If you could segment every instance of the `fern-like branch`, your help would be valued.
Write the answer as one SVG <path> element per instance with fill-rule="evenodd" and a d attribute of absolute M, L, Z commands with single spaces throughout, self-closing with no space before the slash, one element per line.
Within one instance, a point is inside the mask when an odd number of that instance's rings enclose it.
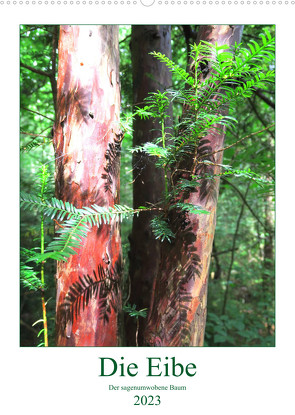
<path fill-rule="evenodd" d="M 37 274 L 37 273 L 32 267 L 25 264 L 21 264 L 20 267 L 20 280 L 24 288 L 25 288 L 31 291 L 35 291 L 44 290 L 45 286 L 42 286 L 40 279 Z"/>
<path fill-rule="evenodd" d="M 151 228 L 154 235 L 156 239 L 159 239 L 162 243 L 165 239 L 166 240 L 171 243 L 171 240 L 175 238 L 175 235 L 171 229 L 167 221 L 164 217 L 161 216 L 157 216 L 151 220 Z"/>
<path fill-rule="evenodd" d="M 75 249 L 81 247 L 83 239 L 87 236 L 87 234 L 93 226 L 100 226 L 103 224 L 109 224 L 113 221 L 121 221 L 131 215 L 139 214 L 140 212 L 148 210 L 161 210 L 161 208 L 149 208 L 141 207 L 136 210 L 125 205 L 117 205 L 107 207 L 94 204 L 89 207 L 82 207 L 80 210 L 70 203 L 54 198 L 50 200 L 45 200 L 35 195 L 30 195 L 25 193 L 21 193 L 20 198 L 21 207 L 26 208 L 35 208 L 42 211 L 45 216 L 55 219 L 59 221 L 63 221 L 61 226 L 57 231 L 57 236 L 48 246 L 45 253 L 36 255 L 33 259 L 39 262 L 44 260 L 50 258 L 60 261 L 66 261 L 72 255 L 76 254 Z"/>
<path fill-rule="evenodd" d="M 189 203 L 185 203 L 179 202 L 171 206 L 170 209 L 176 208 L 187 213 L 194 214 L 210 214 L 210 212 L 204 209 L 200 206 Z"/>

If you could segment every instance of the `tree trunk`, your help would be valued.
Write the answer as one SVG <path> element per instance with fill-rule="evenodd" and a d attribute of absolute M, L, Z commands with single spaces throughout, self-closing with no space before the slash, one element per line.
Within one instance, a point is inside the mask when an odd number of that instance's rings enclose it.
<path fill-rule="evenodd" d="M 95 26 L 61 26 L 59 44 L 59 60 L 57 90 L 57 115 L 55 125 L 54 144 L 56 159 L 56 197 L 73 204 L 78 208 L 95 204 L 107 207 L 112 206 L 119 201 L 119 173 L 121 134 L 119 124 L 120 99 L 119 70 L 118 26 Z M 92 228 L 84 242 L 83 247 L 76 249 L 77 254 L 70 257 L 68 262 L 58 262 L 56 278 L 57 289 L 56 308 L 56 329 L 58 346 L 119 346 L 118 333 L 118 313 L 121 308 L 120 278 L 121 274 L 121 242 L 118 222 L 111 221 L 110 224 Z"/>
<path fill-rule="evenodd" d="M 135 106 L 143 106 L 143 100 L 147 97 L 149 92 L 163 91 L 172 85 L 171 73 L 168 68 L 148 53 L 155 51 L 160 52 L 171 58 L 171 26 L 151 26 L 132 26 L 131 48 L 132 60 L 133 88 L 133 101 Z M 130 238 L 130 274 L 131 292 L 129 301 L 140 309 L 149 307 L 151 295 L 153 276 L 157 273 L 160 257 L 160 242 L 156 241 L 149 225 L 154 214 L 147 212 L 133 218 L 133 226 Z M 134 153 L 133 160 L 133 173 L 134 177 L 133 190 L 133 203 L 134 209 L 144 205 L 158 203 L 164 192 L 164 174 L 155 165 L 152 159 L 143 153 Z M 152 119 L 144 120 L 136 116 L 133 126 L 133 146 L 139 146 L 152 141 L 161 135 L 159 122 Z M 126 341 L 128 346 L 135 346 L 136 328 L 134 319 L 127 318 L 127 330 Z M 138 345 L 142 345 L 142 335 L 144 328 L 145 320 L 141 319 L 139 327 Z"/>
<path fill-rule="evenodd" d="M 219 187 L 219 177 L 214 180 L 202 179 L 201 185 L 188 195 L 185 202 L 200 206 L 211 213 L 198 215 L 175 212 L 171 219 L 176 237 L 173 243 L 164 242 L 161 246 L 161 261 L 157 277 L 154 282 L 153 299 L 145 333 L 145 344 L 151 346 L 203 346 L 206 318 L 208 274 L 215 228 L 217 202 Z M 225 44 L 232 45 L 240 41 L 242 26 L 218 25 L 220 26 L 201 26 L 198 35 L 198 41 L 203 40 L 221 45 Z M 205 159 L 217 164 L 222 163 L 222 152 L 210 155 L 223 147 L 225 130 L 223 133 L 208 134 L 200 139 L 197 150 L 198 154 L 204 156 L 208 154 Z M 194 172 L 199 176 L 206 174 L 220 174 L 220 167 L 199 164 Z M 184 177 L 179 171 L 178 178 Z"/>

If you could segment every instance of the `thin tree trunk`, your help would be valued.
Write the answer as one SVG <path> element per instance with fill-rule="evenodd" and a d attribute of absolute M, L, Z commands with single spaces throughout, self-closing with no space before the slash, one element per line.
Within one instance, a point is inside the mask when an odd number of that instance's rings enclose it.
<path fill-rule="evenodd" d="M 148 53 L 155 51 L 160 52 L 171 58 L 171 26 L 149 26 L 132 26 L 131 47 L 133 83 L 133 101 L 135 106 L 143 106 L 143 100 L 147 97 L 149 92 L 163 91 L 172 85 L 171 73 L 168 68 Z M 160 257 L 160 243 L 156 241 L 151 231 L 150 224 L 153 214 L 145 213 L 134 217 L 132 231 L 130 238 L 130 274 L 131 292 L 129 301 L 140 309 L 149 307 L 152 287 L 153 276 L 157 273 Z M 133 204 L 134 208 L 148 204 L 155 204 L 162 198 L 164 191 L 164 175 L 155 165 L 153 160 L 148 156 L 141 153 L 135 153 L 133 159 L 133 172 L 134 176 L 133 191 Z M 145 120 L 135 117 L 133 128 L 133 146 L 139 146 L 152 141 L 161 135 L 159 123 L 151 119 Z M 129 346 L 135 346 L 136 328 L 136 322 L 127 317 L 127 326 L 126 341 Z M 142 335 L 144 328 L 145 320 L 140 319 L 138 338 L 139 345 L 142 345 Z"/>
<path fill-rule="evenodd" d="M 52 95 L 55 113 L 56 115 L 57 93 L 56 70 L 56 63 L 57 55 L 56 50 L 58 46 L 58 26 L 53 26 L 53 35 L 52 46 L 51 63 L 52 67 L 51 68 L 50 80 L 52 91 Z"/>
<path fill-rule="evenodd" d="M 202 207 L 211 213 L 207 215 L 200 215 L 176 214 L 171 219 L 174 223 L 175 242 L 171 244 L 164 242 L 161 246 L 161 261 L 158 274 L 154 283 L 153 300 L 148 318 L 148 323 L 145 333 L 145 344 L 152 346 L 203 346 L 206 318 L 208 274 L 215 228 L 217 202 L 219 187 L 219 178 L 213 180 L 202 179 L 201 186 L 190 193 L 185 201 Z M 235 26 L 222 25 L 218 26 L 201 26 L 198 35 L 198 41 L 203 40 L 214 43 L 231 45 L 240 41 L 242 26 Z M 197 149 L 198 153 L 204 156 L 211 154 L 223 147 L 224 135 L 224 129 L 222 133 L 209 134 L 201 139 Z M 201 165 L 195 171 L 197 175 L 210 174 L 216 174 L 220 172 L 217 166 Z M 207 157 L 206 159 L 218 164 L 222 163 L 222 151 Z"/>
<path fill-rule="evenodd" d="M 119 127 L 120 92 L 119 79 L 118 27 L 114 26 L 61 26 L 59 42 L 59 61 L 57 91 L 57 114 L 55 126 L 54 143 L 56 159 L 56 197 L 72 203 L 78 208 L 95 204 L 107 207 L 119 202 L 119 174 L 121 133 Z M 68 262 L 59 262 L 57 266 L 56 282 L 57 286 L 56 311 L 57 346 L 119 346 L 118 333 L 118 313 L 121 308 L 120 278 L 121 274 L 121 242 L 118 222 L 111 221 L 109 225 L 94 227 L 89 233 L 82 247 L 76 250 L 77 254 L 70 257 Z"/>

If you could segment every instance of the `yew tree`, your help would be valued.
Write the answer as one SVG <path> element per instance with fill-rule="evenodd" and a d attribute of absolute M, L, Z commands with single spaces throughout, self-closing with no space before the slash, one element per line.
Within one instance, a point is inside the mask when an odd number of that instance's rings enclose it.
<path fill-rule="evenodd" d="M 205 331 L 209 269 L 215 230 L 220 178 L 226 182 L 229 176 L 243 177 L 263 187 L 271 185 L 270 181 L 249 170 L 237 170 L 223 163 L 223 152 L 240 144 L 249 135 L 229 144 L 224 142 L 226 131 L 234 135 L 236 105 L 266 88 L 273 80 L 274 39 L 267 30 L 245 47 L 240 45 L 243 26 L 223 25 L 200 26 L 197 31 L 183 28 L 189 54 L 188 69 L 171 59 L 171 26 L 133 26 L 131 36 L 133 99 L 133 146 L 128 142 L 126 126 L 120 122 L 120 95 L 118 26 L 62 25 L 59 32 L 57 85 L 53 89 L 55 117 L 52 140 L 46 138 L 43 143 L 53 141 L 55 170 L 55 197 L 50 198 L 46 191 L 49 177 L 48 162 L 43 162 L 41 172 L 41 192 L 21 193 L 21 206 L 38 210 L 41 218 L 41 250 L 24 250 L 29 259 L 24 263 L 25 283 L 31 285 L 33 276 L 36 292 L 40 291 L 45 305 L 45 262 L 50 259 L 57 260 L 56 279 L 56 345 L 61 346 L 118 346 L 122 345 L 167 346 L 203 346 Z M 133 157 L 133 207 L 119 204 L 121 143 L 129 158 Z M 133 216 L 133 225 L 130 237 L 130 270 L 123 286 L 124 263 L 122 257 L 120 220 Z M 55 71 L 57 29 L 53 29 L 52 72 L 38 69 L 37 73 L 50 78 L 52 88 Z M 265 243 L 265 272 L 263 283 L 266 288 L 268 267 L 273 256 L 271 236 Z M 51 242 L 44 247 L 44 219 L 55 223 L 55 234 Z M 40 133 L 32 144 L 23 146 L 24 152 L 41 144 Z M 41 268 L 41 278 L 26 265 L 28 261 Z M 265 229 L 271 228 L 271 212 L 265 210 Z M 251 137 L 269 130 L 273 125 L 265 125 L 262 130 L 251 132 Z M 26 63 L 21 66 L 35 74 L 36 69 Z M 125 106 L 127 95 L 131 100 L 131 88 L 122 101 Z M 123 310 L 128 314 L 123 328 Z M 228 292 L 226 288 L 224 308 Z"/>
<path fill-rule="evenodd" d="M 57 112 L 54 130 L 54 145 L 56 161 L 56 199 L 70 203 L 77 209 L 94 205 L 110 207 L 119 202 L 119 171 L 121 136 L 119 121 L 120 101 L 118 31 L 118 26 L 60 26 L 59 59 L 57 89 Z M 109 223 L 93 226 L 83 241 L 83 245 L 77 247 L 67 261 L 58 261 L 56 277 L 57 292 L 56 301 L 56 333 L 58 346 L 119 346 L 118 323 L 118 312 L 121 308 L 120 280 L 121 276 L 121 245 L 118 221 L 112 218 Z M 82 225 L 78 222 L 74 227 L 77 236 L 79 236 L 79 225 L 83 233 Z M 62 241 L 61 253 L 67 246 L 67 241 Z M 61 230 L 62 224 L 57 223 L 55 228 Z"/>
<path fill-rule="evenodd" d="M 258 59 L 268 59 L 273 49 L 273 41 L 269 35 L 263 38 L 263 46 L 255 45 L 250 47 L 250 51 L 242 50 L 240 57 L 237 47 L 241 40 L 242 26 L 216 25 L 200 27 L 196 44 L 192 48 L 192 58 L 190 62 L 190 72 L 186 73 L 163 55 L 155 53 L 156 57 L 166 64 L 186 82 L 186 90 L 171 93 L 174 100 L 179 99 L 184 103 L 182 119 L 177 128 L 172 147 L 165 146 L 165 152 L 158 152 L 158 156 L 162 159 L 162 166 L 167 173 L 168 167 L 171 175 L 167 174 L 166 193 L 162 216 L 158 219 L 156 226 L 157 236 L 162 238 L 160 266 L 154 280 L 153 295 L 145 335 L 145 344 L 151 346 L 202 346 L 204 341 L 207 307 L 208 274 L 214 236 L 220 176 L 225 175 L 222 163 L 226 126 L 231 126 L 232 120 L 228 115 L 228 110 L 233 102 L 251 95 L 254 89 L 269 81 L 273 75 L 271 71 L 264 75 L 257 64 Z"/>
<path fill-rule="evenodd" d="M 143 108 L 145 99 L 149 93 L 166 90 L 172 86 L 172 74 L 168 67 L 164 65 L 152 56 L 151 52 L 156 51 L 162 53 L 171 58 L 171 26 L 165 25 L 132 25 L 130 48 L 131 52 L 133 91 L 133 104 L 135 108 Z M 155 214 L 152 210 L 133 217 L 133 223 L 130 238 L 130 249 L 129 256 L 130 266 L 129 270 L 130 282 L 130 296 L 129 300 L 131 304 L 136 304 L 139 309 L 149 308 L 152 292 L 153 277 L 157 272 L 160 259 L 160 241 L 155 240 L 151 227 L 151 220 Z M 163 196 L 164 190 L 164 173 L 156 167 L 155 162 L 145 152 L 134 152 L 132 161 L 133 173 L 133 206 L 136 210 L 139 206 L 155 206 Z M 150 118 L 144 119 L 136 115 L 133 121 L 133 147 L 141 146 L 156 139 L 161 135 L 161 125 L 159 120 Z M 143 334 L 145 319 L 141 321 L 138 334 L 136 334 L 136 325 L 134 319 L 130 318 L 127 321 L 127 345 L 135 345 L 137 340 L 138 346 L 143 344 Z M 172 121 L 171 107 L 166 109 L 170 116 L 165 119 L 165 128 L 169 127 Z"/>

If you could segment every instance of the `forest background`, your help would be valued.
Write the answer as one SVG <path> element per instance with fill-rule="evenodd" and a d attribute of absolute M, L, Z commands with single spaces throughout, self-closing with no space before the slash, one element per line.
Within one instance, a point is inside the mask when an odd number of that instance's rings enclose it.
<path fill-rule="evenodd" d="M 271 188 L 267 193 L 252 180 L 246 180 L 242 173 L 240 177 L 222 178 L 217 213 L 217 223 L 211 263 L 208 299 L 208 313 L 204 346 L 273 346 L 275 325 L 274 278 L 274 194 Z M 21 150 L 20 167 L 21 190 L 27 193 L 33 192 L 39 179 L 40 164 L 47 164 L 52 180 L 54 172 L 54 158 L 50 132 L 53 124 L 54 114 L 52 91 L 53 80 L 43 74 L 53 66 L 57 67 L 57 57 L 52 52 L 54 26 L 20 26 L 21 40 L 21 131 L 20 144 Z M 274 180 L 274 133 L 269 129 L 265 134 L 245 140 L 225 152 L 223 163 L 244 171 L 248 169 L 267 179 Z M 270 86 L 268 91 L 259 91 L 236 108 L 235 115 L 238 121 L 237 131 L 227 133 L 226 142 L 229 146 L 240 138 L 260 130 L 273 123 L 274 115 L 274 87 Z M 41 319 L 40 296 L 22 283 L 20 301 L 21 346 L 34 346 L 42 343 L 37 321 Z M 126 117 L 131 110 L 132 95 L 131 60 L 129 47 L 131 26 L 120 26 L 120 61 L 121 105 Z M 121 161 L 121 204 L 132 206 L 132 134 L 125 134 L 122 144 Z M 28 249 L 35 248 L 40 240 L 40 226 L 38 212 L 22 211 L 21 222 L 21 247 Z M 47 261 L 46 266 L 46 295 L 49 335 L 49 345 L 54 345 L 55 297 L 54 262 Z M 185 69 L 187 64 L 188 45 L 185 34 L 187 27 L 172 25 L 172 59 Z M 128 281 L 128 268 L 129 237 L 133 220 L 122 222 L 122 235 L 124 266 L 124 278 Z M 245 45 L 251 40 L 258 39 L 263 27 L 258 25 L 245 25 L 242 40 Z M 45 230 L 45 244 L 52 239 L 54 232 L 53 224 L 49 220 Z M 123 303 L 128 301 L 128 291 L 123 294 Z M 274 26 L 266 26 L 270 32 L 274 34 Z M 50 191 L 54 194 L 53 179 Z"/>

